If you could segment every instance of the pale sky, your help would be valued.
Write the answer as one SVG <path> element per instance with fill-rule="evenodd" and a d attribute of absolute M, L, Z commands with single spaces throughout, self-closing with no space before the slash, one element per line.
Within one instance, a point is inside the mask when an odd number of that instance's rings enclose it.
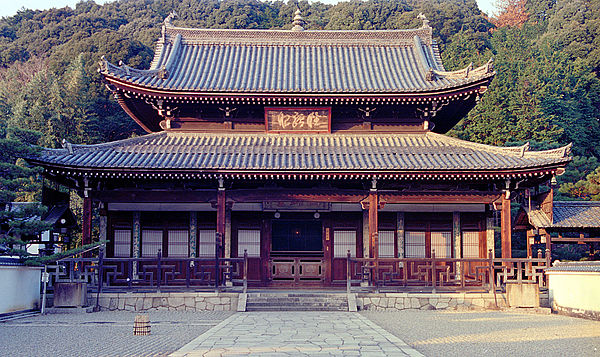
<path fill-rule="evenodd" d="M 20 8 L 37 9 L 59 8 L 67 6 L 74 7 L 78 0 L 0 0 L 0 17 L 11 16 L 15 14 Z M 495 0 L 476 0 L 481 10 L 485 12 L 489 15 L 494 11 L 494 4 Z M 319 0 L 324 3 L 336 3 L 341 0 Z M 96 3 L 100 4 L 112 1 L 113 0 L 95 0 Z"/>

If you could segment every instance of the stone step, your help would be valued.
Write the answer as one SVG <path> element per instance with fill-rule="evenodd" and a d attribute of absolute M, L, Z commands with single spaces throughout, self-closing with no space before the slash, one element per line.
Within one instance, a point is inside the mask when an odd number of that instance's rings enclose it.
<path fill-rule="evenodd" d="M 312 307 L 290 306 L 268 306 L 262 307 L 247 306 L 245 311 L 348 311 L 347 305 L 346 307 L 333 308 L 331 307 L 318 307 L 310 306 Z"/>
<path fill-rule="evenodd" d="M 249 297 L 247 298 L 253 301 L 260 301 L 277 302 L 281 301 L 290 302 L 298 301 L 296 302 L 304 301 L 325 302 L 343 302 L 347 301 L 347 298 L 324 299 L 316 298 L 310 298 L 306 299 L 298 298 L 270 298 L 272 297 L 264 298 L 259 298 Z"/>
<path fill-rule="evenodd" d="M 299 293 L 251 293 L 247 295 L 246 307 L 246 311 L 348 311 L 348 298 L 346 294 L 321 294 Z"/>
<path fill-rule="evenodd" d="M 333 307 L 348 306 L 347 303 L 331 304 L 324 303 L 320 304 L 308 303 L 283 304 L 273 304 L 269 303 L 253 302 L 247 302 L 246 306 L 300 306 L 304 306 L 308 307 L 312 306 L 317 307 L 326 307 L 330 306 Z"/>
<path fill-rule="evenodd" d="M 340 298 L 345 299 L 347 295 L 345 294 L 313 294 L 283 293 L 248 293 L 248 296 L 253 298 L 264 297 L 272 297 L 279 298 L 283 297 L 296 298 Z"/>

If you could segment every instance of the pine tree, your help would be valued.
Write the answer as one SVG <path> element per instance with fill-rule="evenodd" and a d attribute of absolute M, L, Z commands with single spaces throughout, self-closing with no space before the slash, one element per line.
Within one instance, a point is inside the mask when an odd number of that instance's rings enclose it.
<path fill-rule="evenodd" d="M 10 204 L 15 201 L 27 202 L 35 200 L 40 191 L 40 169 L 31 167 L 21 158 L 34 155 L 37 151 L 35 146 L 31 145 L 39 140 L 40 134 L 33 131 L 14 128 L 9 128 L 5 136 L 0 139 L 0 208 L 0 249 L 11 255 L 26 255 L 26 251 L 22 250 L 22 245 L 29 239 L 37 236 L 43 231 L 49 229 L 49 225 L 39 220 L 46 211 L 40 204 L 34 203 L 23 205 L 17 210 L 10 210 Z"/>

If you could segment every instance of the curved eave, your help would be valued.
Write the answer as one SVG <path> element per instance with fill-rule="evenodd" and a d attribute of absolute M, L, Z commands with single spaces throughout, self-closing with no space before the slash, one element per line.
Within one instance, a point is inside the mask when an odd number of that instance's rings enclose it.
<path fill-rule="evenodd" d="M 439 89 L 428 89 L 418 90 L 363 92 L 321 92 L 317 91 L 313 92 L 295 92 L 283 91 L 279 92 L 259 91 L 200 91 L 178 90 L 170 90 L 140 85 L 113 75 L 106 73 L 102 73 L 107 81 L 122 90 L 146 96 L 155 97 L 163 99 L 180 99 L 184 100 L 206 98 L 254 98 L 258 97 L 271 98 L 361 98 L 369 99 L 386 98 L 401 98 L 412 99 L 429 98 L 433 99 L 453 97 L 462 94 L 471 94 L 475 92 L 482 93 L 478 90 L 483 86 L 487 86 L 495 75 L 495 71 L 471 81 L 454 86 L 446 87 Z"/>
<path fill-rule="evenodd" d="M 31 163 L 44 167 L 48 173 L 58 176 L 62 175 L 103 178 L 124 178 L 139 177 L 148 179 L 157 178 L 190 179 L 223 177 L 235 179 L 360 179 L 370 179 L 375 178 L 384 180 L 389 179 L 417 180 L 424 179 L 453 180 L 483 180 L 512 178 L 519 179 L 524 179 L 556 174 L 558 170 L 572 159 L 566 158 L 550 164 L 541 166 L 501 170 L 496 169 L 488 170 L 477 169 L 471 170 L 359 170 L 267 170 L 237 169 L 188 169 L 164 168 L 151 170 L 139 168 L 111 168 L 72 166 L 58 165 L 34 159 L 28 159 Z"/>

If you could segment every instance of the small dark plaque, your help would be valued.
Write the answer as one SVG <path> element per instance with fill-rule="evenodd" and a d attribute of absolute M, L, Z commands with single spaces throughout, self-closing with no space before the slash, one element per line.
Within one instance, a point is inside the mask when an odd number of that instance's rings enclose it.
<path fill-rule="evenodd" d="M 266 131 L 271 132 L 315 132 L 330 133 L 330 127 L 331 111 L 329 107 L 321 108 L 303 108 L 292 107 L 288 108 L 265 108 Z"/>

